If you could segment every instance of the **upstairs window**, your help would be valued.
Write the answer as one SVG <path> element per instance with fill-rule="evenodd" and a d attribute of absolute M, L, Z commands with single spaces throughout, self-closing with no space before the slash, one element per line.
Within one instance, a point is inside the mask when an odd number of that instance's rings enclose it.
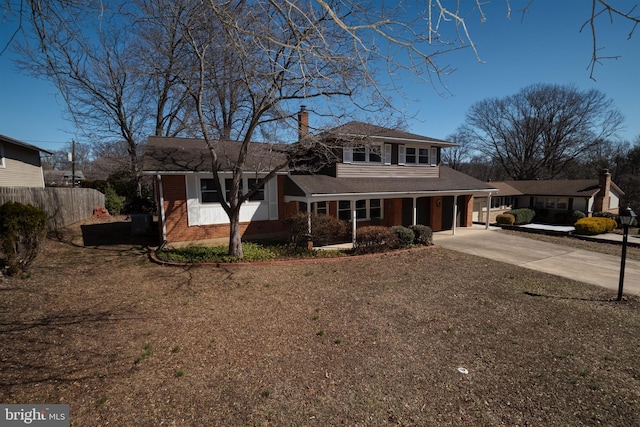
<path fill-rule="evenodd" d="M 430 164 L 429 157 L 429 148 L 406 147 L 406 164 L 413 164 L 428 165 Z"/>
<path fill-rule="evenodd" d="M 403 165 L 424 165 L 437 166 L 437 147 L 424 147 L 400 145 L 398 151 L 398 164 Z"/>
<path fill-rule="evenodd" d="M 382 145 L 372 145 L 358 144 L 358 145 L 343 148 L 343 163 L 369 163 L 382 164 Z"/>
<path fill-rule="evenodd" d="M 0 168 L 6 168 L 5 158 L 4 149 L 4 144 L 0 143 Z"/>

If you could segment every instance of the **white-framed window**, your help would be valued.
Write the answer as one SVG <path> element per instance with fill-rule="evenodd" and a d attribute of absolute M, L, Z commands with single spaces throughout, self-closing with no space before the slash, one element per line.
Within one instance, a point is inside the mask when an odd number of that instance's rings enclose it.
<path fill-rule="evenodd" d="M 265 200 L 265 192 L 264 185 L 263 185 L 258 188 L 258 190 L 253 195 L 249 197 L 248 201 L 261 201 Z M 249 178 L 247 181 L 248 185 L 248 189 L 251 190 L 256 186 L 259 181 L 258 179 L 253 178 Z"/>
<path fill-rule="evenodd" d="M 433 166 L 437 166 L 437 147 L 424 147 L 416 146 L 400 145 L 398 153 L 398 165 L 412 165 Z"/>
<path fill-rule="evenodd" d="M 328 214 L 329 210 L 328 209 L 328 202 L 324 201 L 320 201 L 322 202 L 316 202 L 312 203 L 312 207 L 313 211 L 317 214 Z"/>
<path fill-rule="evenodd" d="M 543 209 L 541 208 L 556 210 L 568 210 L 568 204 L 569 200 L 565 197 L 536 197 L 534 200 L 534 207 L 536 208 Z"/>
<path fill-rule="evenodd" d="M 232 184 L 232 178 L 228 178 L 224 180 L 225 191 L 225 199 L 228 203 L 230 200 L 230 192 Z M 241 180 L 240 183 L 238 190 L 238 197 L 242 196 L 243 190 L 243 180 Z"/>
<path fill-rule="evenodd" d="M 354 201 L 354 206 L 357 220 L 365 220 L 373 218 L 382 218 L 382 203 L 381 199 L 363 199 Z M 338 218 L 347 221 L 351 220 L 351 202 L 347 200 L 338 201 Z"/>
<path fill-rule="evenodd" d="M 338 201 L 338 218 L 342 220 L 348 221 L 351 220 L 351 202 L 347 200 L 342 200 Z"/>
<path fill-rule="evenodd" d="M 211 178 L 204 178 L 200 180 L 200 187 L 201 203 L 215 203 L 219 202 L 219 196 L 215 184 L 215 180 Z"/>
<path fill-rule="evenodd" d="M 221 201 L 221 197 L 216 190 L 214 178 L 200 178 L 200 199 L 201 203 L 218 203 Z M 252 188 L 260 180 L 253 178 L 243 178 L 240 183 L 239 190 L 239 195 L 243 194 L 245 186 L 248 188 Z M 224 195 L 224 200 L 229 201 L 230 191 L 232 180 L 231 178 L 226 178 L 221 184 Z M 248 201 L 253 201 L 260 202 L 265 200 L 265 190 L 264 186 L 261 186 L 256 193 L 249 198 Z"/>
<path fill-rule="evenodd" d="M 329 210 L 328 209 L 328 202 L 326 201 L 323 201 L 319 202 L 313 202 L 311 205 L 311 211 L 316 214 L 328 214 Z M 303 202 L 299 202 L 298 207 L 298 212 L 307 212 L 307 203 Z"/>
<path fill-rule="evenodd" d="M 6 168 L 5 156 L 4 149 L 4 144 L 2 143 L 0 143 L 0 168 Z"/>
<path fill-rule="evenodd" d="M 370 199 L 369 202 L 369 217 L 372 218 L 382 218 L 382 204 L 380 199 Z"/>
<path fill-rule="evenodd" d="M 367 201 L 365 200 L 358 200 L 355 202 L 355 206 L 356 218 L 359 219 L 366 219 L 367 217 Z"/>
<path fill-rule="evenodd" d="M 502 208 L 513 207 L 514 200 L 509 196 L 498 196 L 496 197 L 492 197 L 491 200 L 491 208 L 497 209 Z"/>
<path fill-rule="evenodd" d="M 359 144 L 352 146 L 343 148 L 343 163 L 368 163 L 381 164 L 383 161 L 383 150 L 382 145 Z"/>

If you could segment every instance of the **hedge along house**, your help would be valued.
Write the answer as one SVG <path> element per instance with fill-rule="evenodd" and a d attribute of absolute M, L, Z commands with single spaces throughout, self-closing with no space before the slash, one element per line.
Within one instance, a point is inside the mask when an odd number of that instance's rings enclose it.
<path fill-rule="evenodd" d="M 611 179 L 611 175 L 607 169 L 601 171 L 598 179 L 568 180 L 531 180 L 492 182 L 491 184 L 499 189 L 499 197 L 492 197 L 489 201 L 482 197 L 477 197 L 474 206 L 473 221 L 483 221 L 487 216 L 487 206 L 490 206 L 490 222 L 494 222 L 497 215 L 516 208 L 531 208 L 542 214 L 539 219 L 551 219 L 557 214 L 570 213 L 574 211 L 580 211 L 589 216 L 602 212 L 617 214 L 620 206 L 620 198 L 625 194 Z"/>
<path fill-rule="evenodd" d="M 489 195 L 497 191 L 495 187 L 440 164 L 440 149 L 456 145 L 445 141 L 359 122 L 352 122 L 319 135 L 308 135 L 308 113 L 304 108 L 299 113 L 300 139 L 311 138 L 322 141 L 322 147 L 331 147 L 333 161 L 323 160 L 320 170 L 315 173 L 296 172 L 295 161 L 292 169 L 281 172 L 241 207 L 241 227 L 243 239 L 280 238 L 289 236 L 285 220 L 290 216 L 299 212 L 328 214 L 350 222 L 353 238 L 358 227 L 375 224 L 386 226 L 424 224 L 436 231 L 472 226 L 473 194 Z M 182 138 L 150 137 L 145 151 L 144 172 L 155 177 L 161 240 L 171 243 L 201 241 L 226 242 L 229 236 L 229 219 L 218 201 L 226 194 L 216 194 L 211 173 L 211 159 L 203 141 Z M 249 188 L 274 165 L 281 163 L 286 150 L 284 146 L 254 143 L 243 174 L 243 189 Z M 218 142 L 216 148 L 223 171 L 221 182 L 224 193 L 231 177 L 232 163 L 225 160 L 235 158 L 239 142 Z"/>

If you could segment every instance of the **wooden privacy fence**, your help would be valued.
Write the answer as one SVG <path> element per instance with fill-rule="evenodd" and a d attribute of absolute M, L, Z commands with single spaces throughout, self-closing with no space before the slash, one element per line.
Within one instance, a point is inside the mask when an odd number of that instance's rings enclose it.
<path fill-rule="evenodd" d="M 37 206 L 47 214 L 48 220 L 48 227 L 50 231 L 64 227 L 92 216 L 95 207 L 105 205 L 105 199 L 104 194 L 94 189 L 53 187 L 41 188 L 17 187 L 0 187 L 0 205 L 10 201 Z"/>

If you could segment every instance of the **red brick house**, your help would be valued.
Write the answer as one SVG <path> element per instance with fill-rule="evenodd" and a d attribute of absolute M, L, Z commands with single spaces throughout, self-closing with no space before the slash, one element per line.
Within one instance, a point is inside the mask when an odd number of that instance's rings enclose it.
<path fill-rule="evenodd" d="M 331 141 L 338 151 L 336 160 L 316 173 L 302 173 L 290 170 L 281 172 L 241 207 L 241 222 L 243 239 L 273 238 L 287 236 L 288 232 L 284 219 L 299 211 L 330 214 L 350 222 L 353 232 L 362 225 L 377 224 L 387 226 L 421 224 L 427 225 L 436 231 L 472 226 L 473 194 L 488 194 L 497 192 L 496 187 L 440 164 L 440 149 L 456 145 L 449 142 L 359 122 L 352 122 L 319 135 L 323 140 Z M 161 239 L 170 243 L 207 240 L 227 241 L 230 223 L 218 200 L 221 196 L 213 190 L 209 154 L 201 140 L 178 138 L 150 137 L 145 153 L 144 173 L 155 177 Z M 243 189 L 250 188 L 257 178 L 266 175 L 271 165 L 280 163 L 284 154 L 281 146 L 257 143 L 252 146 L 251 156 L 243 173 Z M 231 178 L 231 164 L 224 163 L 227 158 L 234 158 L 234 148 L 240 145 L 235 142 L 219 142 L 217 148 L 220 164 L 228 170 L 222 172 L 223 192 L 226 180 Z M 309 127 L 307 113 L 303 108 L 300 114 L 302 132 Z"/>

